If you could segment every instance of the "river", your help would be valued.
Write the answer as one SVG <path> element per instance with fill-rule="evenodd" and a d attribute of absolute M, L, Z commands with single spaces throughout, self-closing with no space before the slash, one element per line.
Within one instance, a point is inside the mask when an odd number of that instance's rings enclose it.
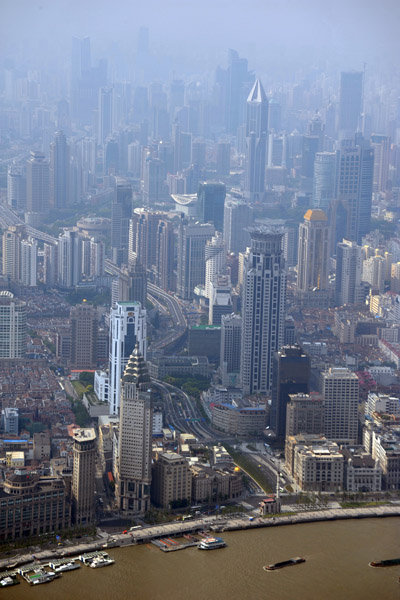
<path fill-rule="evenodd" d="M 269 600 L 400 600 L 400 567 L 372 568 L 367 565 L 372 560 L 400 557 L 400 518 L 377 518 L 357 520 L 293 525 L 245 531 L 222 533 L 228 548 L 205 552 L 192 548 L 176 552 L 164 553 L 153 545 L 111 549 L 110 554 L 117 562 L 112 566 L 96 570 L 85 567 L 68 573 L 49 584 L 31 587 L 24 583 L 2 591 L 2 597 L 11 599 L 72 600 L 117 600 L 121 599 L 160 600 Z M 296 556 L 305 556 L 306 563 L 271 572 L 265 572 L 261 566 Z"/>

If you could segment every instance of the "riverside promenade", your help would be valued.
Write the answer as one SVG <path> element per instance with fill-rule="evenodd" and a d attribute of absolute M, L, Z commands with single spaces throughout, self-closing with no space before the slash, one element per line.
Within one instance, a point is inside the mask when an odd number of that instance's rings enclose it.
<path fill-rule="evenodd" d="M 180 537 L 187 533 L 195 533 L 199 531 L 213 531 L 218 532 L 257 529 L 263 527 L 273 527 L 296 524 L 352 519 L 387 517 L 400 517 L 400 505 L 389 505 L 381 506 L 340 509 L 332 509 L 292 513 L 284 515 L 263 517 L 255 517 L 250 521 L 248 516 L 226 518 L 222 516 L 201 518 L 183 522 L 172 522 L 160 525 L 149 526 L 124 534 L 114 534 L 108 535 L 101 531 L 101 537 L 96 541 L 67 546 L 52 550 L 36 551 L 34 555 L 30 553 L 19 554 L 0 560 L 0 571 L 33 562 L 37 563 L 68 556 L 73 556 L 96 550 L 103 550 L 108 548 L 129 546 L 151 542 L 151 540 L 163 537 Z"/>

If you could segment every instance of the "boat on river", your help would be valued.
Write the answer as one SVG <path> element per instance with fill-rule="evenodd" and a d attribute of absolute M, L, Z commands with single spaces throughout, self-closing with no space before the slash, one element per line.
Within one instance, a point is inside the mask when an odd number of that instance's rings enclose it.
<path fill-rule="evenodd" d="M 396 566 L 400 565 L 400 558 L 392 558 L 394 559 L 381 560 L 383 561 L 375 562 L 371 562 L 370 561 L 369 566 L 374 567 L 385 567 Z"/>
<path fill-rule="evenodd" d="M 218 537 L 206 537 L 199 543 L 198 548 L 200 550 L 209 550 L 226 547 L 226 543 L 222 538 Z"/>
<path fill-rule="evenodd" d="M 285 567 L 303 563 L 305 562 L 305 558 L 301 557 L 296 557 L 288 560 L 279 562 L 269 565 L 265 565 L 263 568 L 264 570 L 269 571 L 280 569 Z"/>

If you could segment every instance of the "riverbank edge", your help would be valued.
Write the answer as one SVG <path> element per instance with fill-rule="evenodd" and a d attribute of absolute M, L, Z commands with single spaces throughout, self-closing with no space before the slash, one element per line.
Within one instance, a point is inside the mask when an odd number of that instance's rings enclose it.
<path fill-rule="evenodd" d="M 108 545 L 105 539 L 90 543 L 76 545 L 54 551 L 43 551 L 35 554 L 35 563 L 62 558 L 77 556 L 84 553 L 99 550 L 138 545 L 150 542 L 153 539 L 165 536 L 180 536 L 186 533 L 195 533 L 200 530 L 210 530 L 216 532 L 258 529 L 264 527 L 269 527 L 341 520 L 388 517 L 400 517 L 400 505 L 398 506 L 388 506 L 322 510 L 277 517 L 259 517 L 253 521 L 249 521 L 242 518 L 229 521 L 218 519 L 208 522 L 198 520 L 185 523 L 172 523 L 150 527 L 127 535 L 109 535 L 116 541 Z M 14 569 L 18 567 L 32 562 L 32 554 L 27 555 L 15 556 L 0 561 L 0 570 Z"/>

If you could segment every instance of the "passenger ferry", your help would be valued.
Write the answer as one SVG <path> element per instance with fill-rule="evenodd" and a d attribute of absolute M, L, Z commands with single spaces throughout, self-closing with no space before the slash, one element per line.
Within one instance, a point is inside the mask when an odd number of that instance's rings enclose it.
<path fill-rule="evenodd" d="M 218 537 L 207 537 L 202 540 L 201 541 L 198 546 L 198 549 L 203 550 L 209 550 L 221 548 L 226 547 L 226 543 L 222 538 Z"/>
<path fill-rule="evenodd" d="M 92 568 L 98 568 L 108 566 L 112 564 L 114 564 L 114 560 L 108 557 L 95 557 L 90 564 L 91 569 Z"/>

